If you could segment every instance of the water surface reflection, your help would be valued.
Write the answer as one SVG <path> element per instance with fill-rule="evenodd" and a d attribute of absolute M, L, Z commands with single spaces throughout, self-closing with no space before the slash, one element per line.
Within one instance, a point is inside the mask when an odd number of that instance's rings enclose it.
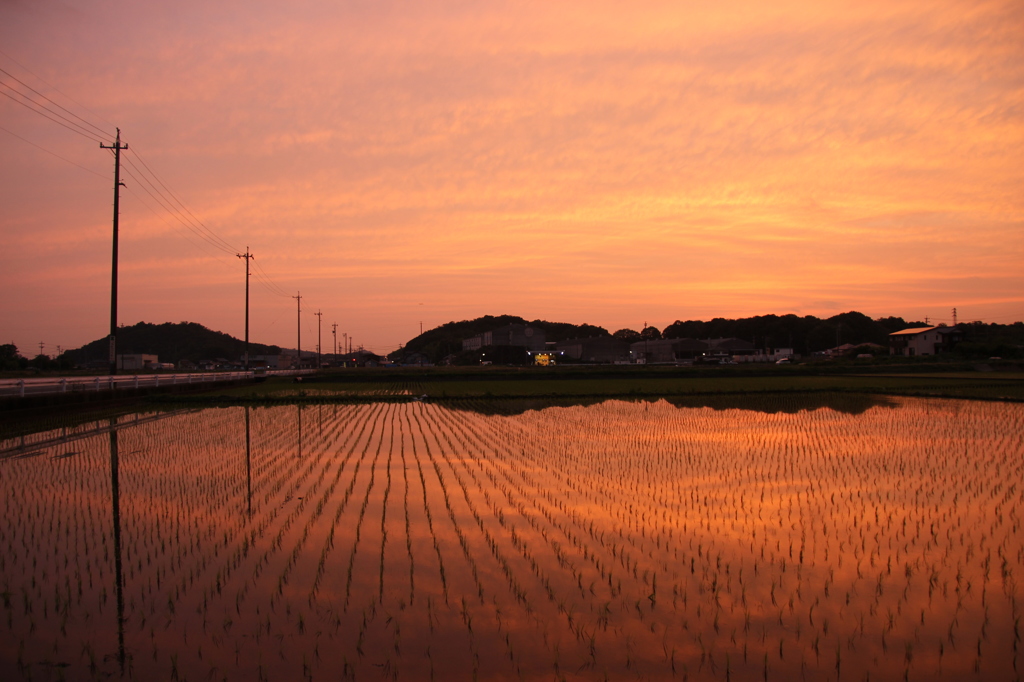
<path fill-rule="evenodd" d="M 510 404 L 507 414 L 490 415 L 422 403 L 223 408 L 99 424 L 72 437 L 56 432 L 0 443 L 5 524 L 0 525 L 0 584 L 6 633 L 0 640 L 0 678 L 279 679 L 306 678 L 478 679 L 639 679 L 1012 678 L 1019 668 L 1019 587 L 1024 550 L 1020 521 L 1024 405 L 909 399 L 822 405 L 814 395 L 801 401 L 741 405 L 611 401 L 538 410 Z"/>

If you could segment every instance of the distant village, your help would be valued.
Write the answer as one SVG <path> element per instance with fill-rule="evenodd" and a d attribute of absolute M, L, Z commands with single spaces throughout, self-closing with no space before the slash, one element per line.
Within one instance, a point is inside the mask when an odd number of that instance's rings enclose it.
<path fill-rule="evenodd" d="M 690 338 L 625 340 L 614 336 L 603 336 L 547 342 L 545 329 L 524 324 L 509 324 L 463 339 L 461 343 L 461 351 L 479 351 L 479 364 L 529 364 L 544 366 L 564 363 L 662 365 L 767 363 L 785 364 L 802 359 L 791 347 L 758 347 L 751 341 L 738 338 L 694 339 Z M 413 351 L 390 358 L 362 349 L 340 354 L 303 351 L 300 357 L 295 350 L 283 349 L 276 355 L 261 354 L 249 356 L 249 367 L 278 370 L 323 367 L 429 366 L 436 364 L 455 364 L 458 358 L 454 353 L 435 364 L 423 353 Z M 909 357 L 935 355 L 949 351 L 963 338 L 959 328 L 939 325 L 901 330 L 890 334 L 888 348 L 876 343 L 843 344 L 812 354 L 824 358 L 853 356 L 867 358 L 880 354 L 899 355 Z M 118 355 L 118 369 L 126 371 L 170 369 L 191 370 L 236 369 L 243 367 L 244 358 L 231 359 L 219 358 L 200 363 L 181 360 L 176 367 L 170 363 L 161 363 L 157 355 L 141 354 Z M 508 362 L 525 357 L 526 362 Z"/>
<path fill-rule="evenodd" d="M 522 347 L 535 365 L 557 364 L 561 360 L 611 364 L 663 364 L 686 365 L 698 364 L 785 363 L 800 359 L 791 347 L 759 347 L 750 341 L 738 338 L 696 339 L 690 338 L 626 340 L 612 336 L 606 336 L 550 342 L 546 341 L 544 330 L 526 325 L 511 324 L 462 340 L 463 351 L 480 350 L 489 347 Z M 854 356 L 871 357 L 881 352 L 909 357 L 933 355 L 950 350 L 961 338 L 961 332 L 955 327 L 932 326 L 907 329 L 890 334 L 889 348 L 874 343 L 842 344 L 815 354 L 827 357 Z M 423 358 L 406 357 L 404 364 L 414 364 Z"/>
<path fill-rule="evenodd" d="M 613 333 L 598 326 L 537 320 L 530 322 L 514 315 L 488 316 L 445 324 L 429 329 L 385 356 L 358 346 L 328 342 L 327 351 L 291 349 L 252 343 L 246 359 L 244 341 L 191 322 L 153 324 L 142 322 L 119 330 L 117 368 L 122 372 L 222 370 L 251 369 L 286 370 L 322 368 L 457 365 L 557 365 L 561 364 L 688 365 L 767 363 L 781 364 L 842 358 L 865 359 L 882 356 L 923 357 L 952 353 L 961 358 L 1024 357 L 1024 322 L 1005 325 L 977 322 L 949 325 L 908 322 L 896 317 L 873 319 L 853 311 L 824 320 L 808 316 L 762 316 L 749 318 L 678 321 L 661 330 L 645 325 L 640 332 L 624 328 Z M 0 346 L 0 370 L 108 369 L 106 337 L 54 357 L 23 358 L 11 344 Z"/>

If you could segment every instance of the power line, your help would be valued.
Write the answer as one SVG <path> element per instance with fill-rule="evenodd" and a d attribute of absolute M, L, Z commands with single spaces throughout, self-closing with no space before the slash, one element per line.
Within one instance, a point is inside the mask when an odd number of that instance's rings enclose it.
<path fill-rule="evenodd" d="M 224 259 L 224 263 L 228 262 L 224 256 L 212 251 L 200 241 L 195 241 L 189 237 L 188 233 L 173 223 L 169 221 L 138 193 L 129 185 L 124 186 L 135 198 L 168 227 L 176 232 L 186 241 L 210 256 L 220 259 Z M 138 182 L 132 174 L 126 169 L 124 169 L 127 175 Z"/>
<path fill-rule="evenodd" d="M 290 297 L 289 295 L 281 293 L 272 282 L 264 278 L 264 276 L 254 270 L 253 275 L 257 277 L 257 282 L 268 292 L 273 295 L 279 297 Z"/>
<path fill-rule="evenodd" d="M 237 249 L 198 218 L 169 186 L 161 178 L 138 152 L 137 145 L 133 143 L 130 152 L 141 165 L 137 165 L 126 155 L 123 173 L 134 181 L 145 194 L 200 241 L 195 241 L 185 232 L 166 219 L 141 195 L 128 187 L 129 192 L 166 225 L 172 228 L 193 245 L 211 255 L 216 255 L 206 249 L 207 245 L 225 254 L 234 255 Z M 20 79 L 9 71 L 0 67 L 1 73 L 42 100 L 36 99 L 6 82 L 0 81 L 0 94 L 54 123 L 78 135 L 102 145 L 109 133 Z M 294 298 L 273 280 L 254 258 L 256 280 L 270 293 L 280 297 Z M 46 149 L 5 128 L 0 129 L 43 151 L 99 177 L 105 176 Z M 64 97 L 92 114 L 96 114 L 42 79 L 1 50 L 3 56 Z"/>
<path fill-rule="evenodd" d="M 279 296 L 286 297 L 291 297 L 285 290 L 276 283 L 262 267 L 258 260 L 254 259 L 253 262 L 256 267 L 259 276 L 266 282 L 265 286 L 273 293 Z"/>
<path fill-rule="evenodd" d="M 173 217 L 196 236 L 222 252 L 234 255 L 215 242 L 212 241 L 186 221 L 177 213 L 172 210 L 166 203 L 166 197 L 158 196 L 159 190 L 155 188 L 149 180 L 129 161 L 128 164 L 138 172 L 138 176 L 127 168 L 124 169 L 125 173 L 137 183 L 139 187 Z"/>
<path fill-rule="evenodd" d="M 42 111 L 31 106 L 25 102 L 14 97 L 7 92 L 0 90 L 0 94 L 23 106 L 29 110 L 65 128 L 70 131 L 88 139 L 92 141 L 102 143 L 102 138 L 70 121 L 71 125 L 53 117 L 55 115 L 61 118 L 65 118 L 56 114 L 48 115 L 53 113 L 48 110 Z M 36 103 L 21 93 L 12 89 L 12 91 L 31 102 Z M 10 88 L 7 84 L 0 82 L 0 85 Z"/>
<path fill-rule="evenodd" d="M 12 74 L 0 67 L 0 72 L 6 75 L 29 90 L 66 113 L 72 116 L 96 131 L 102 136 L 108 136 L 109 132 L 93 124 L 87 120 L 67 109 L 44 94 L 36 90 L 16 77 Z"/>
<path fill-rule="evenodd" d="M 233 252 L 238 252 L 231 244 L 222 238 L 195 216 L 188 208 L 146 163 L 139 153 L 137 149 L 133 149 L 132 153 L 142 164 L 149 173 L 156 181 L 192 219 L 203 230 L 209 234 L 211 239 L 219 242 L 225 248 Z"/>
<path fill-rule="evenodd" d="M 137 172 L 136 180 L 147 184 L 152 191 L 147 190 L 161 205 L 169 213 L 198 236 L 216 248 L 230 255 L 234 255 L 235 250 L 224 244 L 222 239 L 220 243 L 205 233 L 193 222 L 188 220 L 187 216 L 175 207 L 172 201 L 154 182 L 144 171 L 137 166 L 129 158 L 125 161 Z"/>
<path fill-rule="evenodd" d="M 93 111 L 59 89 L 22 64 L 17 60 L 0 49 L 0 55 L 2 55 L 42 83 L 78 106 L 107 123 L 112 128 L 116 128 L 115 124 L 101 115 Z M 104 134 L 109 136 L 109 131 Z"/>
<path fill-rule="evenodd" d="M 192 212 L 157 175 L 141 156 L 134 147 L 131 154 L 141 163 L 141 168 L 129 158 L 125 159 L 135 174 L 125 169 L 147 194 L 194 235 L 210 246 L 225 254 L 236 255 L 235 251 L 230 244 L 195 216 Z M 256 267 L 252 274 L 256 276 L 258 283 L 270 293 L 283 298 L 292 298 L 270 276 L 255 257 L 252 262 Z"/>
<path fill-rule="evenodd" d="M 106 176 L 91 169 L 85 167 L 77 163 L 55 153 L 7 129 L 0 125 L 0 129 L 30 145 L 42 151 L 83 170 L 106 180 Z"/>

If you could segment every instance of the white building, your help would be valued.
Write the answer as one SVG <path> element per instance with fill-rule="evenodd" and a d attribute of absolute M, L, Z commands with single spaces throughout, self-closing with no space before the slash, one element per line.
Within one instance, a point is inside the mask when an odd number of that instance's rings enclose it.
<path fill-rule="evenodd" d="M 118 354 L 116 357 L 117 370 L 122 370 L 133 371 L 151 369 L 152 365 L 158 364 L 158 356 L 147 354 Z"/>
<path fill-rule="evenodd" d="M 908 357 L 934 355 L 951 349 L 961 338 L 961 332 L 957 327 L 939 326 L 906 329 L 889 334 L 891 355 L 902 355 Z"/>

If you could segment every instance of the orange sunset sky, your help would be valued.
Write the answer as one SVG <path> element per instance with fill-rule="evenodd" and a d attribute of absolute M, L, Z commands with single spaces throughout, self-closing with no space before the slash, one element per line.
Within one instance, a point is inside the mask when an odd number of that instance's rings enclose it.
<path fill-rule="evenodd" d="M 688 319 L 793 313 L 828 316 L 849 310 L 949 322 L 954 305 L 961 319 L 1010 323 L 1024 316 L 1024 2 L 1009 2 L 451 2 L 98 2 L 0 1 L 0 198 L 2 205 L 0 343 L 15 342 L 24 355 L 75 347 L 108 334 L 113 159 L 96 138 L 110 145 L 117 125 L 129 146 L 121 200 L 120 323 L 194 321 L 241 338 L 244 332 L 244 263 L 233 255 L 249 246 L 266 276 L 252 279 L 251 340 L 295 347 L 297 290 L 303 297 L 303 348 L 314 349 L 318 308 L 323 312 L 323 344 L 329 349 L 331 323 L 370 350 L 389 352 L 419 332 L 448 321 L 495 313 L 631 329 Z M 19 93 L 48 98 L 87 122 L 89 135 L 60 126 L 28 108 Z M 148 168 L 192 214 L 163 209 L 141 177 Z"/>

